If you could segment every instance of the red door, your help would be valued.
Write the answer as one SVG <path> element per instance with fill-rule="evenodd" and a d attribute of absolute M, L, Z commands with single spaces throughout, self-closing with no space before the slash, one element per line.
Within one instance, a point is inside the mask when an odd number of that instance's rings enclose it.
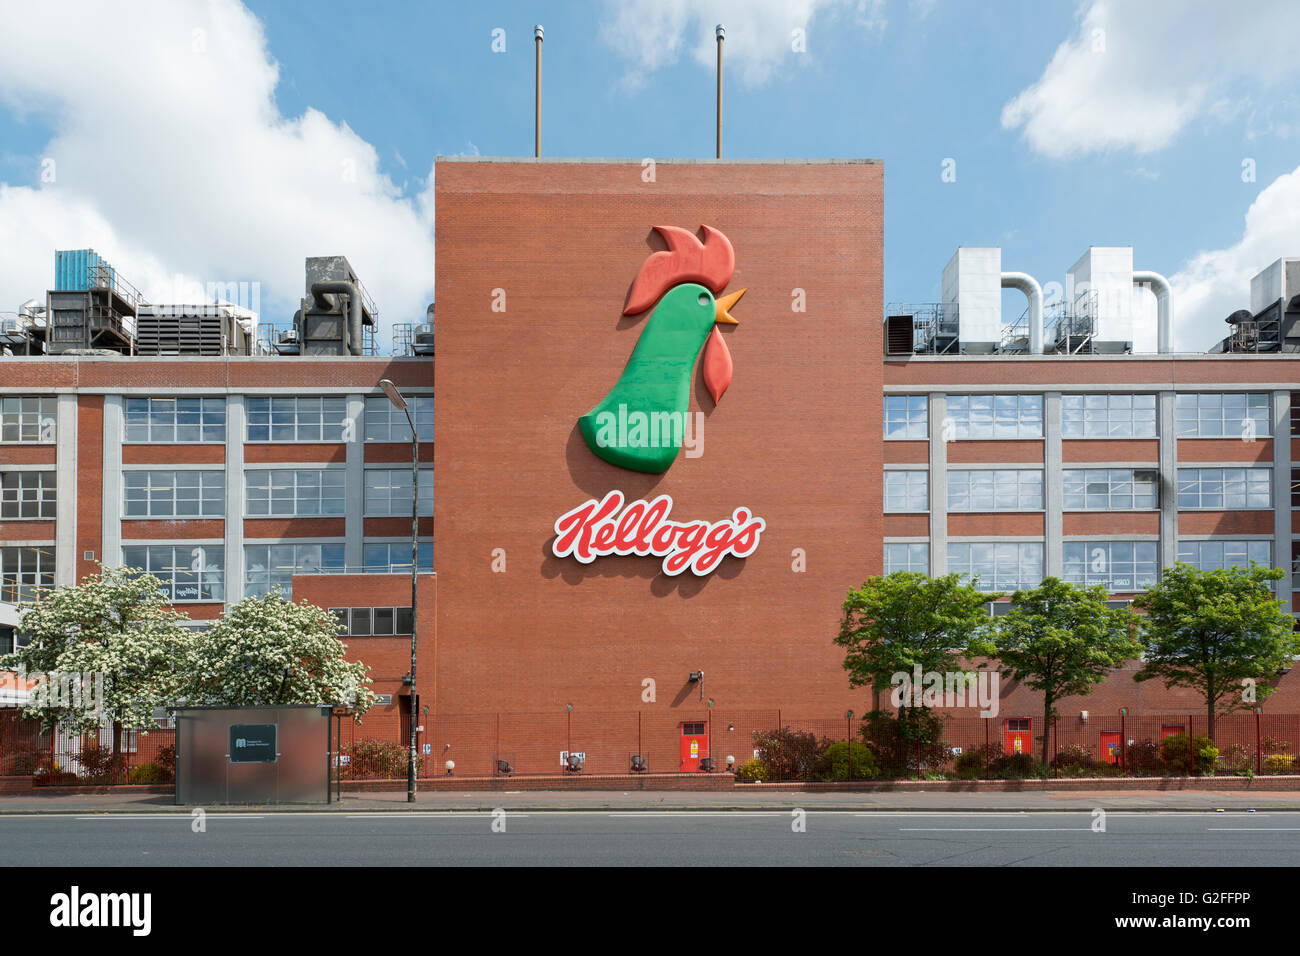
<path fill-rule="evenodd" d="M 1005 721 L 1005 751 L 1009 754 L 1032 754 L 1031 718 L 1010 718 Z"/>
<path fill-rule="evenodd" d="M 681 757 L 680 772 L 685 773 L 699 772 L 699 766 L 700 760 L 708 756 L 708 739 L 707 722 L 681 722 Z"/>
<path fill-rule="evenodd" d="M 1162 725 L 1161 730 L 1161 739 L 1180 735 L 1184 733 L 1183 725 Z"/>
<path fill-rule="evenodd" d="M 1102 760 L 1113 765 L 1119 765 L 1121 759 L 1122 737 L 1121 732 L 1100 732 L 1100 746 Z"/>

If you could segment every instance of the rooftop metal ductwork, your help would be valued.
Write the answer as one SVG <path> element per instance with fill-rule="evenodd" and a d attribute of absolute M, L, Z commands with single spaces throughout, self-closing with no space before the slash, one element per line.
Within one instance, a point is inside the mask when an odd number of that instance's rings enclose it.
<path fill-rule="evenodd" d="M 1145 270 L 1134 270 L 1132 274 L 1134 286 L 1149 286 L 1157 297 L 1157 353 L 1164 354 L 1171 352 L 1171 332 L 1173 303 L 1171 286 L 1167 278 L 1156 272 Z"/>
<path fill-rule="evenodd" d="M 303 300 L 300 315 L 296 317 L 298 348 L 301 355 L 365 355 L 374 347 L 366 341 L 372 339 L 378 313 L 346 257 L 342 256 L 310 257 L 306 261 L 306 296 Z"/>
<path fill-rule="evenodd" d="M 1001 272 L 1001 288 L 1017 289 L 1025 294 L 1028 301 L 1028 348 L 1029 354 L 1039 355 L 1044 353 L 1043 334 L 1043 294 L 1041 286 L 1036 279 L 1024 272 Z"/>

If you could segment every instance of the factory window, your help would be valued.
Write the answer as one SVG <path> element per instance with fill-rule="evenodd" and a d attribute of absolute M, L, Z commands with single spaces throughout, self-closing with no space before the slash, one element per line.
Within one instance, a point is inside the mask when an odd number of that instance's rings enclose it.
<path fill-rule="evenodd" d="M 365 474 L 365 516 L 411 516 L 411 489 L 412 475 L 410 467 L 393 469 L 366 469 Z M 420 470 L 419 483 L 419 514 L 429 516 L 433 515 L 433 469 Z"/>
<path fill-rule="evenodd" d="M 1300 469 L 1292 468 L 1291 473 L 1291 508 L 1300 508 Z"/>
<path fill-rule="evenodd" d="M 1062 472 L 1062 506 L 1065 511 L 1154 509 L 1158 507 L 1158 472 L 1151 470 L 1093 468 L 1089 469 L 1067 469 Z"/>
<path fill-rule="evenodd" d="M 53 546 L 41 547 L 0 547 L 0 602 L 8 603 L 31 602 L 38 600 L 43 592 L 53 588 L 55 555 Z"/>
<path fill-rule="evenodd" d="M 1300 541 L 1293 541 L 1292 546 L 1292 587 L 1300 590 Z"/>
<path fill-rule="evenodd" d="M 411 574 L 411 547 L 409 539 L 405 542 L 381 543 L 366 543 L 363 548 L 365 573 L 376 573 Z M 432 553 L 432 542 L 423 541 L 418 544 L 419 571 L 433 571 Z"/>
<path fill-rule="evenodd" d="M 411 633 L 413 620 L 411 607 L 352 607 L 350 608 L 329 608 L 330 612 L 339 620 L 339 636 L 380 636 L 403 635 L 408 637 Z"/>
<path fill-rule="evenodd" d="M 347 399 L 343 397 L 274 397 L 247 397 L 247 442 L 341 442 L 350 430 L 347 415 Z"/>
<path fill-rule="evenodd" d="M 956 470 L 948 472 L 948 511 L 953 512 L 981 512 L 1027 510 L 1041 510 L 1043 506 L 1043 472 L 1037 469 L 1006 470 L 1000 469 Z"/>
<path fill-rule="evenodd" d="M 1042 581 L 1044 545 L 1040 542 L 1002 542 L 949 543 L 947 555 L 948 571 L 972 580 L 978 590 L 988 592 L 996 591 L 1009 592 L 1019 589 L 1037 586 Z"/>
<path fill-rule="evenodd" d="M 1144 541 L 1065 541 L 1063 545 L 1063 578 L 1066 582 L 1080 586 L 1100 585 L 1112 592 L 1133 592 L 1155 585 L 1158 576 L 1157 543 Z"/>
<path fill-rule="evenodd" d="M 888 512 L 925 512 L 928 508 L 928 472 L 920 470 L 891 470 L 884 472 L 884 510 Z"/>
<path fill-rule="evenodd" d="M 1290 431 L 1292 436 L 1300 436 L 1300 392 L 1292 392 L 1290 395 Z"/>
<path fill-rule="evenodd" d="M 884 564 L 883 573 L 887 575 L 897 571 L 905 571 L 925 574 L 929 574 L 929 543 L 885 543 L 884 548 Z"/>
<path fill-rule="evenodd" d="M 405 413 L 394 406 L 386 396 L 370 396 L 365 399 L 364 439 L 368 442 L 409 442 L 411 438 Z M 420 441 L 434 441 L 434 398 L 430 396 L 406 397 L 408 408 L 417 430 Z"/>
<path fill-rule="evenodd" d="M 1268 568 L 1271 564 L 1271 542 L 1266 540 L 1234 540 L 1213 539 L 1209 540 L 1180 540 L 1178 547 L 1178 561 L 1205 570 L 1213 570 L 1231 567 L 1249 567 L 1252 562 Z"/>
<path fill-rule="evenodd" d="M 24 471 L 9 471 L 0 475 L 0 519 L 36 519 L 56 517 L 56 473 L 52 471 Z"/>
<path fill-rule="evenodd" d="M 339 516 L 345 513 L 345 472 L 340 469 L 267 469 L 246 471 L 246 512 L 248 516 Z"/>
<path fill-rule="evenodd" d="M 884 399 L 884 423 L 885 439 L 928 439 L 928 404 L 926 395 L 887 395 Z"/>
<path fill-rule="evenodd" d="M 123 517 L 223 517 L 225 510 L 225 473 L 219 470 L 125 470 L 123 474 L 124 502 Z"/>
<path fill-rule="evenodd" d="M 13 396 L 0 399 L 0 442 L 11 443 L 52 443 L 56 441 L 57 399 L 53 397 Z"/>
<path fill-rule="evenodd" d="M 1094 394 L 1081 395 L 1062 395 L 1062 434 L 1064 438 L 1152 438 L 1157 436 L 1155 395 Z"/>
<path fill-rule="evenodd" d="M 294 574 L 319 573 L 341 573 L 344 569 L 344 545 L 340 543 L 297 543 L 299 544 L 245 545 L 245 596 L 258 596 L 269 593 L 272 587 L 279 586 L 287 599 L 292 596 L 292 578 Z"/>
<path fill-rule="evenodd" d="M 1043 433 L 1043 401 L 1041 395 L 948 395 L 946 425 L 951 422 L 951 437 L 958 439 L 989 439 L 1041 438 Z"/>
<path fill-rule="evenodd" d="M 225 441 L 226 403 L 224 398 L 165 397 L 161 398 L 126 398 L 125 403 L 125 443 L 216 443 Z"/>
<path fill-rule="evenodd" d="M 121 551 L 124 566 L 141 569 L 162 581 L 162 591 L 169 600 L 176 602 L 224 601 L 224 548 L 220 545 L 168 545 L 124 546 Z"/>
<path fill-rule="evenodd" d="M 1181 394 L 1176 397 L 1176 432 L 1179 437 L 1217 437 L 1238 438 L 1267 437 L 1271 434 L 1270 427 L 1271 417 L 1268 393 L 1198 393 L 1194 394 Z"/>
<path fill-rule="evenodd" d="M 1271 470 L 1267 468 L 1192 468 L 1178 470 L 1178 508 L 1185 509 L 1239 510 L 1271 507 Z"/>

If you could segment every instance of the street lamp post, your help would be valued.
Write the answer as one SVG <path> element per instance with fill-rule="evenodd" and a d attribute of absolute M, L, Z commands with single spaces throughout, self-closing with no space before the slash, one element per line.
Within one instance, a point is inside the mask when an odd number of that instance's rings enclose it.
<path fill-rule="evenodd" d="M 416 677 L 417 662 L 418 600 L 418 504 L 419 482 L 419 444 L 418 435 L 407 402 L 391 380 L 382 379 L 379 385 L 393 405 L 404 412 L 410 429 L 412 446 L 412 520 L 411 543 L 412 562 L 411 581 L 411 611 L 410 718 L 407 801 L 412 804 L 416 799 L 417 729 L 419 710 Z"/>

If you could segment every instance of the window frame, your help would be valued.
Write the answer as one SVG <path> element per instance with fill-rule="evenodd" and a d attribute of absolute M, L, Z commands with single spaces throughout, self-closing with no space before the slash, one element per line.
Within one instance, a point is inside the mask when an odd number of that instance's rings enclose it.
<path fill-rule="evenodd" d="M 1024 512 L 1031 513 L 1044 511 L 1044 470 L 1040 468 L 1007 468 L 965 469 L 949 469 L 947 476 L 947 513 L 991 513 Z M 1015 475 L 1015 491 L 1017 503 L 1015 507 L 998 507 L 998 485 L 1000 476 Z M 991 498 L 989 507 L 975 506 L 972 476 L 988 476 Z M 1023 504 L 1025 481 L 1024 475 L 1037 475 L 1037 504 L 1029 505 Z M 964 506 L 954 503 L 954 495 L 962 491 L 961 484 L 963 480 L 967 502 Z"/>
<path fill-rule="evenodd" d="M 1159 582 L 1160 574 L 1159 545 L 1157 541 L 1138 539 L 1117 539 L 1075 540 L 1062 541 L 1062 580 L 1080 587 L 1088 587 L 1098 584 L 1103 585 L 1108 593 L 1139 593 Z M 1131 567 L 1132 587 L 1119 587 L 1114 584 L 1115 570 L 1117 563 Z M 1104 559 L 1107 570 L 1105 580 L 1096 580 L 1097 574 L 1090 570 L 1098 548 L 1105 551 Z M 1132 555 L 1131 561 L 1116 560 L 1113 553 L 1116 547 L 1130 547 Z M 1082 568 L 1082 574 L 1072 575 L 1070 569 L 1071 562 L 1078 562 Z M 1082 549 L 1081 558 L 1072 558 L 1068 552 L 1073 549 Z M 1139 552 L 1151 554 L 1149 559 L 1139 557 Z"/>
<path fill-rule="evenodd" d="M 226 507 L 225 470 L 217 468 L 186 469 L 145 468 L 123 467 L 122 475 L 121 520 L 146 520 L 160 518 L 179 520 L 199 520 L 225 517 Z M 197 475 L 198 511 L 193 514 L 181 514 L 178 509 L 178 502 L 185 499 L 177 498 L 181 483 L 177 480 L 179 475 Z M 163 484 L 154 487 L 153 478 L 157 475 L 169 476 L 171 512 L 167 513 L 154 513 L 152 509 L 155 502 L 155 490 L 162 492 Z M 131 491 L 143 491 L 144 513 L 131 513 Z M 219 491 L 219 499 L 203 494 L 214 487 Z M 131 483 L 138 480 L 136 476 L 145 476 L 145 484 L 141 487 Z M 205 511 L 205 506 L 210 506 L 216 510 Z"/>
<path fill-rule="evenodd" d="M 304 396 L 246 395 L 245 400 L 245 417 L 244 440 L 246 444 L 345 444 L 350 420 L 347 395 L 310 395 Z M 302 421 L 303 403 L 318 403 L 319 416 L 309 421 Z M 277 420 L 277 415 L 292 405 L 292 425 Z M 293 437 L 276 437 L 276 428 L 292 428 Z M 332 424 L 335 418 L 327 416 L 327 403 L 330 410 L 337 411 L 337 424 Z M 254 437 L 254 429 L 265 429 L 265 437 Z M 304 436 L 303 430 L 318 429 L 315 438 L 309 433 Z M 328 438 L 325 429 L 337 429 L 337 438 L 332 430 Z M 254 421 L 255 416 L 260 419 L 264 416 L 266 421 Z M 265 410 L 260 409 L 264 402 Z"/>
<path fill-rule="evenodd" d="M 1147 512 L 1158 511 L 1160 506 L 1160 486 L 1158 469 L 1153 467 L 1146 468 L 1073 467 L 1061 469 L 1062 512 L 1093 512 L 1102 511 Z M 1141 482 L 1153 488 L 1154 503 L 1150 505 L 1138 505 L 1138 480 L 1136 476 L 1138 471 L 1155 473 L 1155 479 Z M 1098 494 L 1089 490 L 1091 486 L 1100 483 L 1096 478 L 1089 480 L 1089 474 L 1104 473 L 1106 482 L 1106 500 L 1104 504 L 1090 505 L 1088 500 Z M 1129 476 L 1119 479 L 1119 485 L 1128 484 L 1131 490 L 1128 496 L 1134 502 L 1127 506 L 1114 503 L 1115 497 L 1123 492 L 1116 492 L 1115 474 Z M 1078 494 L 1082 499 L 1082 504 L 1076 507 L 1066 499 L 1070 494 Z M 1072 484 L 1075 480 L 1079 482 L 1079 491 L 1071 491 Z"/>
<path fill-rule="evenodd" d="M 58 396 L 31 394 L 0 396 L 0 445 L 55 445 L 58 440 Z M 36 438 L 23 438 L 24 429 L 32 424 L 30 417 L 33 413 Z M 42 437 L 46 421 L 53 425 L 49 430 L 51 436 L 47 439 Z M 36 402 L 35 411 L 25 407 L 27 402 Z M 11 433 L 16 437 L 5 437 Z"/>
<path fill-rule="evenodd" d="M 1175 395 L 1175 438 L 1242 439 L 1243 433 L 1240 422 L 1248 418 L 1257 421 L 1255 438 L 1272 438 L 1272 419 L 1271 396 L 1269 392 L 1182 392 Z M 1234 399 L 1238 397 L 1244 398 L 1245 415 L 1229 417 L 1226 399 Z M 1184 423 L 1193 420 L 1185 411 L 1195 402 L 1195 431 L 1185 430 Z M 1215 421 L 1221 429 L 1216 433 L 1204 433 L 1200 430 L 1202 422 Z M 1262 403 L 1255 404 L 1262 409 L 1262 427 L 1258 422 L 1258 416 L 1251 414 L 1252 399 L 1262 399 Z M 1218 399 L 1217 419 L 1208 413 L 1213 411 L 1207 399 Z M 1237 423 L 1233 428 L 1229 428 L 1230 420 Z"/>
<path fill-rule="evenodd" d="M 882 504 L 884 513 L 925 513 L 929 511 L 929 470 L 914 469 L 886 468 L 884 472 Z M 901 495 L 905 507 L 891 507 L 891 483 L 901 483 L 905 486 Z M 919 486 L 921 503 L 919 507 L 912 507 L 918 490 L 913 486 Z M 894 497 L 899 497 L 895 490 Z"/>
<path fill-rule="evenodd" d="M 57 516 L 57 469 L 38 469 L 16 468 L 0 472 L 0 521 L 33 521 L 54 520 Z M 38 512 L 34 515 L 23 515 L 24 503 L 35 503 Z M 34 476 L 35 486 L 30 486 L 27 480 L 28 476 Z M 25 493 L 35 491 L 34 499 L 25 498 Z M 9 505 L 13 506 L 14 514 L 7 514 Z M 6 488 L 11 479 L 17 480 Z M 45 484 L 48 475 L 49 485 Z"/>
<path fill-rule="evenodd" d="M 884 440 L 903 441 L 929 440 L 929 394 L 886 394 L 882 406 Z M 890 429 L 891 423 L 902 424 L 902 434 L 893 434 Z M 899 404 L 903 407 L 897 411 L 891 410 L 891 404 Z M 919 427 L 920 434 L 914 434 L 913 429 Z"/>
<path fill-rule="evenodd" d="M 929 575 L 930 559 L 930 544 L 926 542 L 887 542 L 883 544 L 882 573 L 888 575 L 896 571 L 905 571 Z M 890 559 L 891 549 L 905 549 L 906 555 L 906 561 L 904 566 L 898 566 Z M 914 559 L 917 554 L 921 555 L 921 567 L 916 566 Z"/>
<path fill-rule="evenodd" d="M 244 518 L 331 518 L 346 517 L 347 507 L 347 492 L 346 469 L 340 467 L 294 468 L 252 468 L 244 470 Z M 273 510 L 278 502 L 283 500 L 283 495 L 278 498 L 275 493 L 278 486 L 272 480 L 272 476 L 288 476 L 291 483 L 290 495 L 293 510 L 289 512 Z M 301 503 L 313 499 L 301 495 L 304 475 L 319 475 L 315 488 L 316 511 L 302 510 Z M 254 510 L 254 492 L 263 490 L 252 484 L 254 476 L 268 476 L 265 503 L 267 508 L 265 512 Z M 324 511 L 326 501 L 338 501 L 338 511 Z M 326 495 L 326 484 L 337 485 L 337 494 Z M 330 476 L 327 483 L 325 475 Z"/>
<path fill-rule="evenodd" d="M 0 544 L 0 601 L 13 604 L 33 602 L 39 600 L 42 592 L 52 590 L 55 585 L 55 545 L 14 545 Z M 28 559 L 35 557 L 35 566 Z"/>
<path fill-rule="evenodd" d="M 1245 545 L 1246 564 L 1229 564 L 1221 562 L 1219 567 L 1238 567 L 1249 568 L 1252 560 L 1264 567 L 1273 567 L 1273 542 L 1271 538 L 1255 539 L 1224 537 L 1216 537 L 1209 538 L 1177 538 L 1177 561 L 1203 570 L 1214 570 L 1214 568 L 1206 568 L 1199 560 L 1200 549 L 1206 545 L 1220 545 L 1223 549 L 1220 554 L 1226 554 L 1228 546 Z M 1264 561 L 1258 561 L 1250 556 L 1252 546 L 1259 546 L 1267 550 L 1268 558 Z M 1187 547 L 1197 547 L 1198 561 L 1194 562 L 1186 560 Z"/>
<path fill-rule="evenodd" d="M 293 563 L 287 576 L 288 582 L 282 593 L 288 600 L 292 595 L 292 576 L 317 570 L 322 573 L 343 573 L 346 567 L 345 544 L 341 541 L 308 540 L 244 543 L 244 596 L 261 596 L 270 592 L 277 576 L 283 576 L 272 563 L 276 549 L 291 549 Z M 255 549 L 266 549 L 265 569 L 259 575 L 259 580 L 254 581 L 254 563 L 251 554 Z M 319 549 L 320 560 L 314 569 L 304 564 L 299 551 L 310 548 Z M 261 575 L 266 576 L 266 590 L 257 590 Z"/>
<path fill-rule="evenodd" d="M 1063 440 L 1131 439 L 1138 440 L 1152 440 L 1159 438 L 1159 410 L 1158 395 L 1148 392 L 1126 393 L 1071 393 L 1062 394 L 1062 419 L 1061 434 Z M 1138 434 L 1137 402 L 1140 398 L 1143 402 L 1142 411 L 1147 411 L 1146 401 L 1150 399 L 1150 434 Z M 1095 415 L 1098 411 L 1104 413 L 1105 434 L 1087 434 L 1090 412 Z M 1128 420 L 1130 434 L 1115 433 L 1116 423 L 1112 421 L 1112 412 L 1129 411 Z M 1116 402 L 1129 401 L 1128 409 L 1116 407 Z M 1071 432 L 1077 423 L 1078 433 Z M 1147 424 L 1143 415 L 1142 425 Z M 1078 408 L 1072 407 L 1077 402 Z"/>
<path fill-rule="evenodd" d="M 386 395 L 366 395 L 362 419 L 362 440 L 365 444 L 397 443 L 410 444 L 411 438 L 405 413 L 392 404 Z M 433 443 L 435 435 L 435 396 L 424 394 L 405 397 L 421 443 Z M 385 437 L 372 437 L 372 427 L 378 432 L 382 416 Z"/>
<path fill-rule="evenodd" d="M 163 592 L 170 604 L 202 604 L 225 603 L 225 565 L 224 544 L 199 542 L 191 543 L 146 543 L 132 542 L 122 544 L 122 564 L 126 567 L 139 567 L 165 583 Z M 192 598 L 176 598 L 177 577 L 191 575 L 196 576 L 193 583 L 197 596 Z M 202 552 L 202 568 L 195 570 L 191 562 L 187 570 L 179 567 L 177 554 L 188 551 L 191 559 L 195 557 L 195 552 Z M 170 558 L 162 557 L 163 562 L 170 561 L 172 567 L 153 570 L 153 551 L 170 551 Z M 143 564 L 131 560 L 134 551 L 143 551 L 145 559 Z M 209 559 L 213 555 L 218 562 L 214 567 Z M 205 584 L 210 590 L 205 592 Z"/>
<path fill-rule="evenodd" d="M 994 441 L 1043 440 L 1045 435 L 1043 394 L 1028 392 L 1024 393 L 998 393 L 950 394 L 946 396 L 945 427 L 950 423 L 954 441 Z M 1010 400 L 1015 400 L 1015 422 L 1016 434 L 998 434 L 999 420 L 1007 412 Z M 972 434 L 974 416 L 978 413 L 982 419 L 987 412 L 988 421 L 978 423 L 981 432 L 987 424 L 988 434 Z M 1023 433 L 1026 426 L 1036 424 L 1037 433 Z M 1036 418 L 1032 413 L 1036 407 Z"/>
<path fill-rule="evenodd" d="M 975 577 L 981 578 L 975 588 L 982 593 L 1003 592 L 1011 593 L 1017 590 L 1038 586 L 1042 582 L 1045 572 L 1045 561 L 1046 545 L 1044 541 L 1028 541 L 1012 539 L 1004 539 L 992 541 L 949 541 L 947 547 L 948 572 L 961 574 L 968 584 Z M 999 549 L 1016 548 L 1016 581 L 1014 585 L 1003 583 L 999 577 Z M 993 572 L 988 578 L 975 571 L 975 548 L 994 548 Z M 1031 580 L 1023 578 L 1026 552 L 1032 553 L 1035 548 L 1037 553 L 1037 579 Z M 964 561 L 954 555 L 954 549 L 967 549 L 967 557 Z M 964 564 L 967 570 L 961 571 L 957 568 Z"/>
<path fill-rule="evenodd" d="M 1176 480 L 1176 503 L 1179 511 L 1260 511 L 1273 509 L 1272 480 L 1272 467 L 1245 467 L 1193 466 L 1178 468 Z M 1261 483 L 1268 497 L 1265 504 L 1249 504 L 1252 480 L 1258 487 Z M 1236 505 L 1229 500 L 1228 486 L 1230 481 L 1242 482 L 1241 503 Z M 1217 492 L 1205 490 L 1206 474 L 1220 473 Z M 1217 494 L 1220 504 L 1205 504 L 1205 498 Z M 1195 492 L 1184 490 L 1187 481 L 1195 481 Z M 1184 503 L 1184 496 L 1194 495 L 1197 500 L 1196 504 Z M 1241 479 L 1230 479 L 1229 474 L 1242 473 Z M 1195 473 L 1196 477 L 1192 479 L 1184 477 L 1189 473 Z"/>
<path fill-rule="evenodd" d="M 384 511 L 372 510 L 371 475 L 381 473 L 399 476 L 409 482 L 411 475 L 411 467 L 365 467 L 364 472 L 363 503 L 363 516 L 368 517 L 409 517 L 411 510 L 410 505 L 404 502 L 404 496 L 400 499 L 401 507 L 394 511 L 392 507 L 395 496 L 395 486 L 390 485 L 387 497 L 390 510 Z M 434 513 L 434 468 L 422 466 L 419 470 L 420 500 L 419 517 L 432 517 Z"/>
<path fill-rule="evenodd" d="M 226 396 L 201 396 L 179 395 L 175 396 L 125 396 L 123 404 L 122 445 L 165 445 L 226 444 L 228 416 Z M 187 415 L 194 414 L 192 410 L 182 408 L 182 403 L 197 402 L 198 422 L 181 424 L 180 417 L 182 412 Z M 181 427 L 197 427 L 199 438 L 179 440 L 176 436 Z M 171 423 L 155 422 L 155 415 L 167 409 L 166 403 L 171 403 Z M 144 423 L 132 422 L 132 417 L 140 412 L 132 405 L 144 402 Z M 153 435 L 155 426 L 161 429 L 171 428 L 172 438 Z M 144 437 L 132 437 L 132 429 L 145 428 Z M 220 437 L 205 437 L 208 429 L 219 430 Z"/>

